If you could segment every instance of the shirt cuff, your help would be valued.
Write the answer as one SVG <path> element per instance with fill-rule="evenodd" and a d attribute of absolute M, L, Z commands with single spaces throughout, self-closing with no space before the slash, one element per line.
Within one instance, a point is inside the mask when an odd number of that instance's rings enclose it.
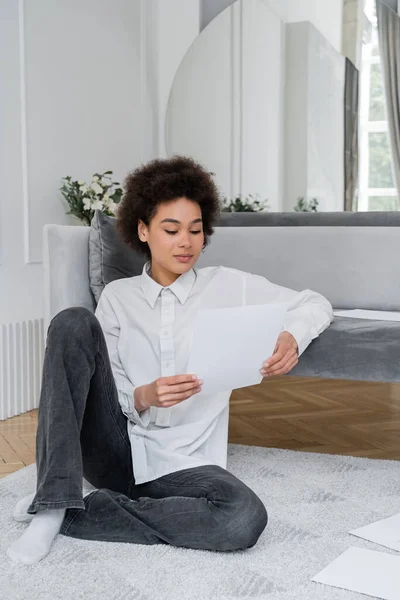
<path fill-rule="evenodd" d="M 127 392 L 118 389 L 119 400 L 123 414 L 132 422 L 140 425 L 146 428 L 150 421 L 150 407 L 144 410 L 139 413 L 135 407 L 134 402 L 134 392 L 135 388 L 133 386 L 130 393 L 125 393 Z"/>
<path fill-rule="evenodd" d="M 283 330 L 289 332 L 294 338 L 298 346 L 298 357 L 302 354 L 311 342 L 313 340 L 309 334 L 307 326 L 299 322 L 284 325 Z"/>

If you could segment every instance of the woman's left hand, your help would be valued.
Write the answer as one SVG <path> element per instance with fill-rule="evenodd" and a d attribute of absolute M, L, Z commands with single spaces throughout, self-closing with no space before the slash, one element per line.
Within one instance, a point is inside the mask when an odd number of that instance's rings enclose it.
<path fill-rule="evenodd" d="M 263 377 L 275 375 L 282 375 L 287 373 L 293 369 L 298 363 L 298 346 L 294 337 L 289 332 L 285 331 L 279 335 L 274 351 L 274 354 L 268 359 L 265 362 L 261 370 Z"/>

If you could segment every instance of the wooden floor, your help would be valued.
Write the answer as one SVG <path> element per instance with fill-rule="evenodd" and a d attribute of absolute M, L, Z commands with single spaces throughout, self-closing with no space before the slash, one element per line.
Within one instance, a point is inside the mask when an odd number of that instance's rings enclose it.
<path fill-rule="evenodd" d="M 331 453 L 385 459 L 400 459 L 400 384 L 369 383 L 287 377 L 266 379 L 261 385 L 234 391 L 231 400 L 229 442 L 241 444 L 291 449 L 312 452 Z M 37 410 L 0 422 L 0 478 L 35 461 L 35 436 L 37 424 Z"/>
<path fill-rule="evenodd" d="M 37 410 L 3 421 L 0 421 L 0 478 L 5 476 L 35 461 L 35 443 L 37 423 Z"/>

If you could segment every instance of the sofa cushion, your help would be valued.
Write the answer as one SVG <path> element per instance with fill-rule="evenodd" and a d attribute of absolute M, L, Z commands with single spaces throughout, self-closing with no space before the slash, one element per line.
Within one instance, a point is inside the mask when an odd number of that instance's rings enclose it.
<path fill-rule="evenodd" d="M 122 278 L 135 276 L 141 274 L 144 265 L 146 261 L 145 255 L 139 253 L 128 246 L 122 239 L 116 228 L 116 218 L 107 216 L 101 211 L 97 210 L 93 218 L 90 229 L 89 242 L 89 272 L 90 286 L 96 302 L 97 303 L 105 286 L 112 281 Z"/>
<path fill-rule="evenodd" d="M 400 322 L 349 318 L 345 317 L 335 317 L 334 323 L 311 343 L 300 358 L 297 366 L 290 372 L 290 376 L 297 376 L 380 382 L 400 382 L 400 376 Z"/>
<path fill-rule="evenodd" d="M 295 290 L 310 289 L 325 296 L 335 308 L 400 311 L 400 231 L 398 227 L 362 226 L 277 226 L 273 227 L 218 227 L 211 239 L 210 245 L 199 259 L 198 267 L 222 265 L 264 276 L 273 283 Z"/>

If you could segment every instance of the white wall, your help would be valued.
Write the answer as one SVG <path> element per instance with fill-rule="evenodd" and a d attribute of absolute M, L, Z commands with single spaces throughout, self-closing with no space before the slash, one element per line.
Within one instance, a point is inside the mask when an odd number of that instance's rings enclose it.
<path fill-rule="evenodd" d="M 0 88 L 0 138 L 2 194 L 0 200 L 1 226 L 0 253 L 0 323 L 38 318 L 43 315 L 41 248 L 44 223 L 79 223 L 66 216 L 59 191 L 61 177 L 69 174 L 75 178 L 87 179 L 96 171 L 111 169 L 119 181 L 143 159 L 145 144 L 143 78 L 144 61 L 140 27 L 144 0 L 58 0 L 3 0 L 0 4 L 0 37 L 2 44 L 0 63 L 0 80 L 8 82 Z"/>
<path fill-rule="evenodd" d="M 231 151 L 234 143 L 233 136 L 235 132 L 233 126 L 233 99 L 238 96 L 232 94 L 232 26 L 231 9 L 227 9 L 212 21 L 201 33 L 195 42 L 189 49 L 178 69 L 171 91 L 166 119 L 166 147 L 168 155 L 177 154 L 185 154 L 194 157 L 217 175 L 217 179 L 224 192 L 230 191 L 231 183 Z"/>
<path fill-rule="evenodd" d="M 200 30 L 202 30 L 216 17 L 224 10 L 231 5 L 232 5 L 235 0 L 200 0 Z"/>
<path fill-rule="evenodd" d="M 156 57 L 156 76 L 154 80 L 154 88 L 149 84 L 149 93 L 157 98 L 157 135 L 155 152 L 159 156 L 166 156 L 165 136 L 167 107 L 173 81 L 177 71 L 185 55 L 198 35 L 200 27 L 200 15 L 199 0 L 157 0 L 158 7 L 157 12 L 157 27 L 152 26 L 153 38 L 153 46 Z"/>
<path fill-rule="evenodd" d="M 308 21 L 312 23 L 337 51 L 341 53 L 342 30 L 343 8 L 343 0 L 285 0 L 286 6 L 286 19 L 288 23 L 295 22 Z"/>
<path fill-rule="evenodd" d="M 200 0 L 57 0 L 3 0 L 0 4 L 0 36 L 3 50 L 0 54 L 0 80 L 8 83 L 0 88 L 0 175 L 3 186 L 0 204 L 0 323 L 37 318 L 43 316 L 41 248 L 42 228 L 45 223 L 79 223 L 66 215 L 58 189 L 63 175 L 86 179 L 96 170 L 112 169 L 120 180 L 139 163 L 156 155 L 165 155 L 164 120 L 171 83 L 182 59 L 196 37 L 199 28 Z M 226 101 L 225 128 L 232 134 L 233 148 L 228 138 L 223 147 L 231 166 L 226 187 L 234 193 L 240 186 L 246 193 L 255 187 L 269 198 L 272 209 L 279 210 L 279 188 L 283 176 L 275 170 L 281 142 L 276 135 L 283 122 L 282 83 L 279 76 L 283 35 L 276 20 L 311 20 L 336 47 L 340 37 L 340 0 L 260 0 L 269 15 L 268 36 L 263 39 L 261 21 L 257 24 L 254 44 L 261 42 L 272 93 L 266 94 L 266 82 L 261 81 L 257 92 L 248 76 L 255 67 L 248 55 L 243 55 L 243 80 L 245 93 L 240 101 L 251 111 L 243 111 L 242 127 L 238 126 L 238 81 L 230 82 L 224 93 L 218 86 L 227 86 L 223 78 L 209 92 L 210 108 Z M 264 173 L 263 181 L 269 180 L 267 190 L 253 183 L 251 169 L 257 174 L 264 172 L 249 160 L 246 171 L 247 150 L 237 155 L 241 144 L 247 149 L 252 149 L 251 135 L 246 133 L 245 122 L 251 131 L 260 126 L 263 139 L 271 139 L 270 151 L 259 153 L 261 165 L 271 164 L 271 173 Z M 214 51 L 210 50 L 205 79 L 199 82 L 204 87 L 219 64 L 216 55 L 227 41 L 220 36 Z M 251 40 L 251 27 L 247 0 L 244 4 L 243 35 Z M 265 96 L 268 107 L 268 120 L 260 123 L 255 117 Z M 239 59 L 236 45 L 227 49 L 231 62 Z M 237 22 L 231 21 L 230 30 L 237 29 Z M 211 129 L 210 142 L 217 135 Z M 240 177 L 236 169 L 241 161 Z M 221 139 L 215 139 L 217 149 Z M 195 125 L 201 131 L 200 121 Z"/>
<path fill-rule="evenodd" d="M 267 198 L 270 211 L 282 210 L 283 178 L 283 147 L 284 95 L 283 91 L 284 77 L 284 23 L 270 7 L 269 3 L 245 0 L 242 4 L 242 65 L 241 110 L 242 131 L 241 136 L 241 167 L 242 179 L 239 191 L 246 195 L 258 192 L 263 198 Z"/>
<path fill-rule="evenodd" d="M 319 197 L 319 210 L 324 211 L 344 211 L 344 100 L 345 78 L 345 61 L 343 56 L 334 50 L 328 42 L 310 24 L 309 67 L 309 110 L 308 133 L 309 138 L 308 153 L 308 178 L 307 197 Z"/>
<path fill-rule="evenodd" d="M 0 37 L 4 51 L 0 53 L 0 80 L 8 83 L 0 88 L 0 154 L 6 158 L 0 161 L 0 172 L 3 193 L 0 199 L 0 323 L 43 317 L 42 270 L 42 228 L 45 223 L 80 224 L 77 220 L 67 216 L 59 189 L 62 177 L 69 174 L 74 178 L 90 179 L 92 172 L 112 169 L 117 180 L 122 181 L 126 174 L 140 163 L 165 154 L 165 114 L 172 81 L 179 64 L 199 31 L 199 0 L 57 0 L 3 0 L 0 4 Z"/>
<path fill-rule="evenodd" d="M 342 211 L 344 207 L 344 83 L 345 70 L 344 57 L 334 50 L 328 41 L 308 21 L 288 25 L 286 33 L 287 44 L 286 61 L 286 97 L 285 182 L 284 209 L 292 211 L 298 197 L 318 198 L 320 211 Z"/>
<path fill-rule="evenodd" d="M 200 30 L 202 30 L 219 14 L 229 6 L 240 0 L 200 0 Z M 287 20 L 288 7 L 286 3 L 290 0 L 261 0 L 263 4 L 267 6 L 277 17 L 285 21 Z"/>
<path fill-rule="evenodd" d="M 209 23 L 192 45 L 180 66 L 172 88 L 167 116 L 167 154 L 183 153 L 194 157 L 215 173 L 217 182 L 223 194 L 232 197 L 239 193 L 259 193 L 262 198 L 268 198 L 270 210 L 280 210 L 282 191 L 281 155 L 283 142 L 282 129 L 284 104 L 283 99 L 283 22 L 269 7 L 268 3 L 258 0 L 244 0 L 233 4 Z"/>
<path fill-rule="evenodd" d="M 286 75 L 285 90 L 285 146 L 284 167 L 285 171 L 284 184 L 283 210 L 292 211 L 299 196 L 307 197 L 307 154 L 308 138 L 307 133 L 309 96 L 308 91 L 308 46 L 306 33 L 309 27 L 309 23 L 300 23 L 292 25 L 288 25 L 286 29 L 286 36 L 285 71 Z"/>

